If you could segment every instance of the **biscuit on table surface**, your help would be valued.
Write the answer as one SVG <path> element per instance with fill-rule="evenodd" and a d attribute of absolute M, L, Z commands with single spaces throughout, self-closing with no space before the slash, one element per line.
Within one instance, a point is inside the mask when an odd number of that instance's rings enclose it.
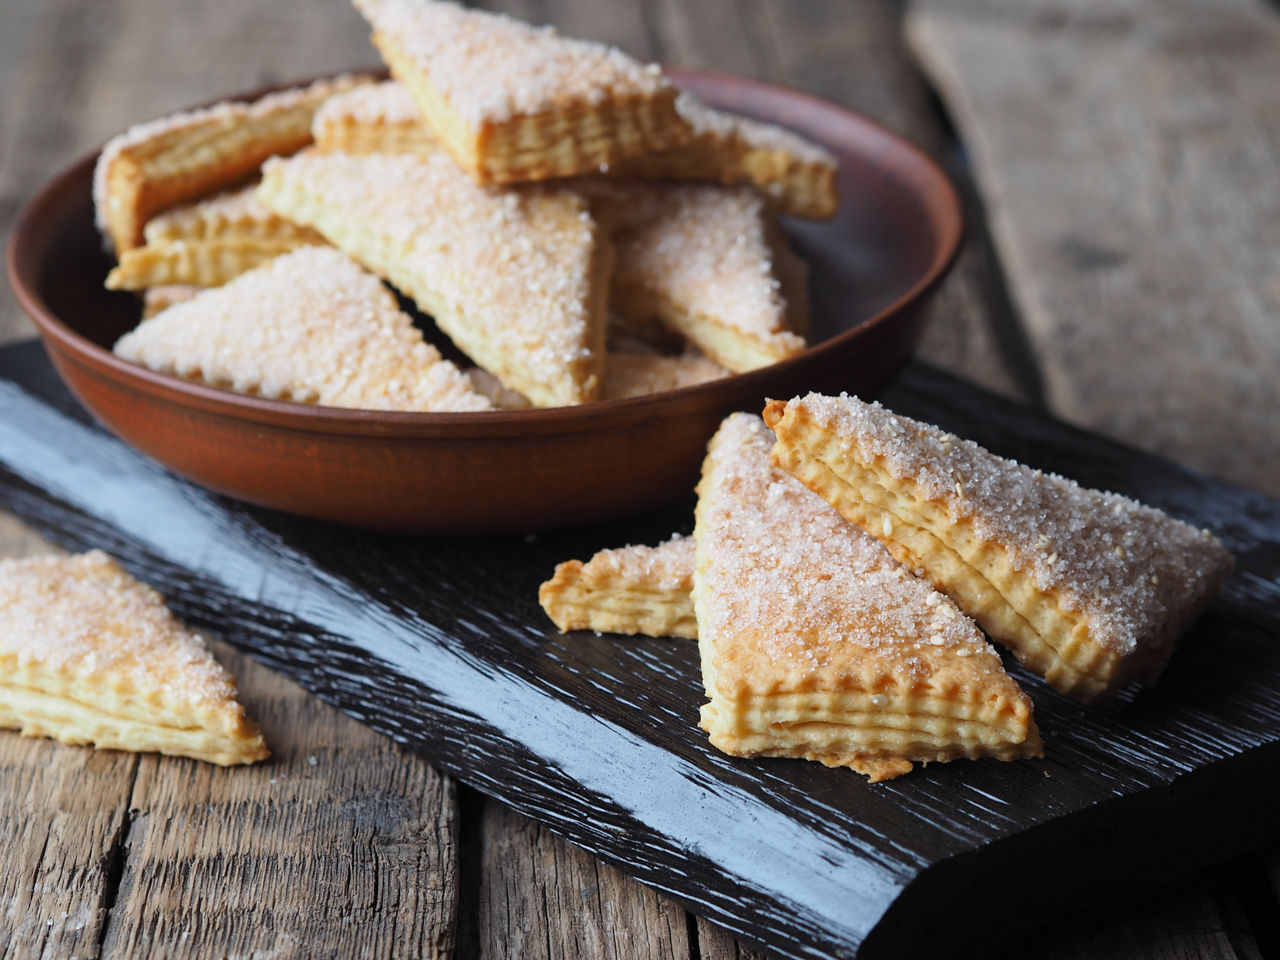
<path fill-rule="evenodd" d="M 272 258 L 302 246 L 327 243 L 316 231 L 296 225 L 263 206 L 256 198 L 255 187 L 251 186 L 171 209 L 149 220 L 144 228 L 145 245 L 123 251 L 115 268 L 107 275 L 106 288 L 136 290 L 173 285 L 218 286 Z"/>
<path fill-rule="evenodd" d="M 773 459 L 830 501 L 843 515 L 883 542 L 905 566 L 921 572 L 1023 662 L 1061 692 L 1086 701 L 1113 694 L 1131 680 L 1153 683 L 1162 671 L 1177 639 L 1208 605 L 1232 567 L 1232 557 L 1214 536 L 1120 495 L 1083 488 L 1072 481 L 1000 458 L 974 443 L 853 397 L 812 395 L 787 402 L 771 401 L 764 415 L 778 436 Z"/>
<path fill-rule="evenodd" d="M 260 733 L 236 700 L 236 680 L 218 665 L 200 639 L 186 630 L 169 612 L 159 594 L 128 576 L 106 553 L 92 551 L 83 555 L 0 560 L 0 727 L 18 729 L 25 735 L 50 737 L 66 743 L 191 757 L 222 765 L 253 763 L 269 755 Z"/>
<path fill-rule="evenodd" d="M 409 90 L 428 124 L 461 166 L 480 183 L 508 183 L 572 176 L 636 153 L 666 147 L 687 139 L 691 131 L 674 108 L 677 91 L 656 66 L 642 64 L 616 49 L 595 43 L 562 37 L 551 27 L 535 27 L 509 17 L 436 0 L 356 0 L 355 5 L 373 27 L 372 41 L 393 73 Z"/>
<path fill-rule="evenodd" d="M 799 757 L 852 768 L 876 781 L 906 773 L 914 762 L 990 757 L 1008 760 L 1042 755 L 1029 699 L 1004 671 L 1000 659 L 975 626 L 951 601 L 898 564 L 883 547 L 845 520 L 822 499 L 768 461 L 773 436 L 758 417 L 736 413 L 725 420 L 711 442 L 698 489 L 694 599 L 707 704 L 702 707 L 702 725 L 717 748 L 736 756 Z"/>
<path fill-rule="evenodd" d="M 100 230 L 109 238 L 117 255 L 143 243 L 145 222 L 165 210 L 232 187 L 250 177 L 267 156 L 293 153 L 311 142 L 310 128 L 314 111 L 329 96 L 368 80 L 347 75 L 272 94 L 253 102 L 223 102 L 208 108 L 174 114 L 133 127 L 109 141 L 101 152 L 95 168 L 93 186 L 96 220 Z"/>
<path fill-rule="evenodd" d="M 804 273 L 790 253 L 765 199 L 751 188 L 698 184 L 593 181 L 583 186 L 603 220 L 612 224 L 616 259 L 611 288 L 611 308 L 633 323 L 658 322 L 684 336 L 710 360 L 733 372 L 744 372 L 785 359 L 807 346 L 801 332 L 807 327 L 808 303 L 803 282 L 793 282 Z"/>
<path fill-rule="evenodd" d="M 207 290 L 143 322 L 115 344 L 115 354 L 159 371 L 248 394 L 337 407 L 408 411 L 456 411 L 492 409 L 491 401 L 473 389 L 467 378 L 426 341 L 380 280 L 331 247 L 306 246 L 245 273 L 225 285 Z"/>
<path fill-rule="evenodd" d="M 562 632 L 583 629 L 622 634 L 697 638 L 697 628 L 691 595 L 695 545 L 691 537 L 677 535 L 657 546 L 629 546 L 599 551 L 585 563 L 574 559 L 557 565 L 553 577 L 541 585 L 538 599 L 544 610 Z"/>
<path fill-rule="evenodd" d="M 316 230 L 409 296 L 467 356 L 538 406 L 573 405 L 597 399 L 603 378 L 605 319 L 613 247 L 592 216 L 587 201 L 572 188 L 539 185 L 508 189 L 478 187 L 445 153 L 418 155 L 309 153 L 265 163 L 258 197 L 280 214 Z"/>

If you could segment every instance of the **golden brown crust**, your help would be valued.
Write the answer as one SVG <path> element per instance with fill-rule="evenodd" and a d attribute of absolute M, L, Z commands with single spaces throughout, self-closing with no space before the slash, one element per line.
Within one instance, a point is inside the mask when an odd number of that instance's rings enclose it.
<path fill-rule="evenodd" d="M 1212 536 L 1126 498 L 1080 487 L 1071 481 L 1013 463 L 935 428 L 850 397 L 829 398 L 811 394 L 785 404 L 772 400 L 764 413 L 778 436 L 774 460 L 830 501 L 844 516 L 880 540 L 903 563 L 927 576 L 990 634 L 1062 692 L 1086 701 L 1113 694 L 1130 681 L 1155 682 L 1178 636 L 1203 611 L 1231 567 L 1231 557 Z"/>
<path fill-rule="evenodd" d="M 168 285 L 218 286 L 268 260 L 305 245 L 325 245 L 324 237 L 309 228 L 297 226 L 257 202 L 253 186 L 178 207 L 150 219 L 144 229 L 145 245 L 121 252 L 119 264 L 107 275 L 106 288 L 136 290 Z"/>
<path fill-rule="evenodd" d="M 675 109 L 676 90 L 654 65 L 642 65 L 614 48 L 562 37 L 550 28 L 536 28 L 508 17 L 432 0 L 357 0 L 356 5 L 373 26 L 373 41 L 395 77 L 407 87 L 429 125 L 458 163 L 480 183 L 511 183 L 573 176 L 627 156 L 680 143 L 691 133 Z"/>
<path fill-rule="evenodd" d="M 694 595 L 707 703 L 702 722 L 714 745 L 730 754 L 802 757 L 861 769 L 875 780 L 905 772 L 912 762 L 988 756 L 1011 759 L 1041 754 L 1029 700 L 1004 672 L 999 659 L 972 623 L 948 600 L 894 562 L 885 550 L 768 460 L 772 438 L 760 419 L 737 413 L 726 420 L 711 443 L 698 490 Z"/>
<path fill-rule="evenodd" d="M 142 244 L 144 224 L 159 212 L 218 192 L 250 178 L 267 156 L 293 153 L 311 141 L 310 126 L 314 111 L 328 96 L 367 80 L 346 75 L 266 96 L 253 103 L 224 102 L 208 108 L 171 115 L 134 127 L 109 141 L 98 158 L 94 179 L 95 212 L 99 227 L 110 240 L 117 254 Z"/>
<path fill-rule="evenodd" d="M 585 563 L 573 559 L 558 565 L 552 578 L 541 585 L 538 599 L 545 612 L 562 632 L 584 629 L 630 635 L 667 636 L 696 639 L 698 633 L 691 595 L 694 545 L 691 537 L 676 536 L 656 547 L 636 546 L 602 550 Z"/>
<path fill-rule="evenodd" d="M 235 698 L 235 681 L 213 659 L 200 639 L 187 631 L 167 610 L 159 594 L 131 578 L 101 551 L 70 557 L 45 557 L 0 561 L 0 727 L 17 728 L 25 735 L 50 737 L 66 743 L 185 756 L 223 765 L 254 763 L 269 755 L 261 735 Z"/>

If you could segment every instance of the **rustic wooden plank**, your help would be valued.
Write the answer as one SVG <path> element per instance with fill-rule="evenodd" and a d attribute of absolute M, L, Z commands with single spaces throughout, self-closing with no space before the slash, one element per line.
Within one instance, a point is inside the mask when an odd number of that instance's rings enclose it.
<path fill-rule="evenodd" d="M 521 957 L 530 960 L 610 960 L 681 960 L 690 956 L 686 913 L 672 902 L 556 836 L 544 826 L 517 813 L 502 804 L 490 801 L 485 804 L 479 920 L 479 956 L 494 958 Z"/>
<path fill-rule="evenodd" d="M 1001 257 L 1043 368 L 1051 407 L 1067 418 L 1272 494 L 1280 490 L 1275 415 L 1280 406 L 1280 283 L 1280 192 L 1275 190 L 1280 152 L 1280 15 L 1259 0 L 1205 3 L 1135 0 L 1123 5 L 1045 0 L 1019 5 L 923 0 L 912 8 L 909 34 L 971 148 Z"/>
<path fill-rule="evenodd" d="M 192 761 L 148 755 L 141 758 L 132 795 L 128 853 L 104 945 L 104 957 L 160 956 L 197 958 L 209 955 L 295 957 L 451 957 L 456 933 L 458 849 L 455 785 L 422 761 L 257 664 L 231 646 L 214 641 L 215 655 L 238 677 L 245 709 L 260 722 L 273 756 L 255 767 L 225 769 Z"/>

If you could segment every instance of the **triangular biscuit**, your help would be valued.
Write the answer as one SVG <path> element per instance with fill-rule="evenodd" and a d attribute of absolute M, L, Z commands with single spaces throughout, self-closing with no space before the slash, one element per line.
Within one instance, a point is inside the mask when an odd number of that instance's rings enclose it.
<path fill-rule="evenodd" d="M 223 286 L 208 289 L 143 322 L 114 345 L 115 354 L 153 369 L 244 393 L 335 407 L 405 411 L 469 411 L 493 409 L 489 400 L 474 390 L 467 378 L 428 343 L 379 280 L 342 253 L 329 247 L 307 246 L 241 275 Z"/>
<path fill-rule="evenodd" d="M 253 763 L 269 755 L 259 731 L 236 700 L 235 680 L 218 665 L 200 639 L 183 628 L 154 590 L 132 579 L 103 552 L 93 551 L 79 556 L 0 560 L 0 727 L 19 729 L 25 735 L 50 737 L 66 743 L 190 757 L 224 765 Z"/>
<path fill-rule="evenodd" d="M 637 545 L 599 551 L 585 563 L 573 559 L 557 565 L 552 578 L 541 585 L 538 599 L 544 610 L 561 631 L 585 629 L 622 634 L 697 638 L 697 628 L 691 595 L 695 545 L 691 537 L 677 535 L 655 547 Z"/>
<path fill-rule="evenodd" d="M 970 441 L 849 396 L 828 397 L 812 394 L 786 403 L 771 401 L 764 415 L 777 434 L 774 460 L 827 499 L 845 516 L 885 544 L 901 562 L 930 579 L 986 630 L 1060 691 L 1085 701 L 1114 693 L 1131 680 L 1153 682 L 1161 672 L 1177 638 L 1206 607 L 1233 564 L 1230 555 L 1213 536 L 1127 498 L 1081 487 L 1072 481 L 1000 458 Z"/>
<path fill-rule="evenodd" d="M 155 214 L 231 187 L 251 176 L 267 156 L 296 152 L 311 141 L 310 127 L 315 110 L 328 96 L 368 80 L 345 75 L 268 95 L 252 103 L 226 102 L 189 112 L 177 113 L 135 126 L 104 145 L 95 168 L 93 190 L 97 225 L 112 243 L 117 254 L 142 244 L 144 225 Z"/>
<path fill-rule="evenodd" d="M 421 155 L 309 153 L 265 163 L 258 196 L 270 207 L 294 221 L 313 228 L 412 298 L 471 359 L 538 406 L 577 405 L 597 398 L 603 376 L 605 311 L 613 248 L 590 214 L 586 199 L 566 187 L 478 188 L 444 152 Z"/>
<path fill-rule="evenodd" d="M 726 419 L 711 442 L 698 489 L 694 599 L 705 688 L 710 702 L 702 708 L 702 724 L 716 747 L 731 755 L 797 757 L 850 767 L 876 781 L 907 772 L 913 763 L 989 756 L 1006 760 L 1041 755 L 1041 745 L 1028 698 L 1005 672 L 997 655 L 974 625 L 949 600 L 896 563 L 888 552 L 786 473 L 769 464 L 773 436 L 758 417 L 737 413 Z"/>
<path fill-rule="evenodd" d="M 686 139 L 690 131 L 675 109 L 676 89 L 655 65 L 643 65 L 615 48 L 560 36 L 552 27 L 534 27 L 509 17 L 435 0 L 354 0 L 373 28 L 373 41 L 396 78 L 406 85 L 433 131 L 463 168 L 481 183 L 511 183 L 575 175 L 633 154 L 672 145 Z"/>
<path fill-rule="evenodd" d="M 750 183 L 774 201 L 783 212 L 797 216 L 827 218 L 834 215 L 839 205 L 836 183 L 837 160 L 828 150 L 786 129 L 707 106 L 686 91 L 677 98 L 677 110 L 693 131 L 691 139 L 677 146 L 627 158 L 609 167 L 609 176 L 715 181 L 723 184 Z"/>
<path fill-rule="evenodd" d="M 122 251 L 119 264 L 107 275 L 106 288 L 136 290 L 169 285 L 218 286 L 275 257 L 305 245 L 325 245 L 324 237 L 309 228 L 298 226 L 257 202 L 254 187 L 247 187 L 169 210 L 149 220 L 144 229 L 145 245 Z"/>
<path fill-rule="evenodd" d="M 612 281 L 612 308 L 632 322 L 657 321 L 683 335 L 711 360 L 732 372 L 744 372 L 783 360 L 807 346 L 801 333 L 807 324 L 807 298 L 803 281 L 803 268 L 789 250 L 765 199 L 751 188 L 696 184 L 616 183 L 593 180 L 582 187 L 614 228 L 616 260 Z"/>

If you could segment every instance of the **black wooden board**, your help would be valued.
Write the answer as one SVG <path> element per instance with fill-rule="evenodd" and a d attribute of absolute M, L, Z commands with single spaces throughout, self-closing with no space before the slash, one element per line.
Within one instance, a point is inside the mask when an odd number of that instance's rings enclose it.
<path fill-rule="evenodd" d="M 181 481 L 93 425 L 56 379 L 37 344 L 0 349 L 0 504 L 68 548 L 102 547 L 163 592 L 187 620 L 229 640 L 362 721 L 419 751 L 436 764 L 747 939 L 785 957 L 912 955 L 912 951 L 987 946 L 1088 899 L 1101 898 L 1270 841 L 1280 832 L 1280 504 L 1057 423 L 920 365 L 912 365 L 884 400 L 901 412 L 935 422 L 1024 462 L 1141 498 L 1219 534 L 1237 556 L 1239 568 L 1208 615 L 1183 642 L 1160 685 L 1097 708 L 1081 709 L 1014 665 L 1013 672 L 1032 695 L 1047 748 L 1044 761 L 938 763 L 874 787 L 851 772 L 798 761 L 730 759 L 713 751 L 695 724 L 702 697 L 694 643 L 555 632 L 536 604 L 536 588 L 558 561 L 627 542 L 652 542 L 691 525 L 691 503 L 615 524 L 523 538 L 412 538 L 362 533 L 249 507 Z"/>

